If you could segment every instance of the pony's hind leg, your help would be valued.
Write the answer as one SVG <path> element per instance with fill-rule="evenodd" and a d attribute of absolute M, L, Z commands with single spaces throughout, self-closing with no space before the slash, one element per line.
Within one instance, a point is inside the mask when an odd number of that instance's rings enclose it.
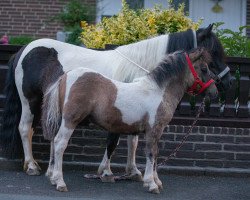
<path fill-rule="evenodd" d="M 45 175 L 47 177 L 50 179 L 52 185 L 54 185 L 57 183 L 53 182 L 53 180 L 51 178 L 53 174 L 54 164 L 54 139 L 50 141 L 50 156 L 49 165 Z"/>
<path fill-rule="evenodd" d="M 32 125 L 34 116 L 31 113 L 28 105 L 28 101 L 27 103 L 22 103 L 22 113 L 19 125 L 19 130 L 22 141 L 25 159 L 24 160 L 24 172 L 25 170 L 28 175 L 40 175 L 40 173 L 41 169 L 37 163 L 34 159 L 32 153 L 32 140 L 33 132 Z"/>
<path fill-rule="evenodd" d="M 127 160 L 126 173 L 126 177 L 131 180 L 140 181 L 142 181 L 142 174 L 138 169 L 136 165 L 136 161 L 135 155 L 136 157 L 136 151 L 138 143 L 138 135 L 128 135 L 127 141 L 128 147 L 128 155 Z"/>
<path fill-rule="evenodd" d="M 101 163 L 98 169 L 98 174 L 101 175 L 101 180 L 104 182 L 115 182 L 113 174 L 110 168 L 110 163 L 111 157 L 118 143 L 120 134 L 117 134 L 109 133 L 107 139 L 107 147 L 105 153 L 105 154 Z"/>

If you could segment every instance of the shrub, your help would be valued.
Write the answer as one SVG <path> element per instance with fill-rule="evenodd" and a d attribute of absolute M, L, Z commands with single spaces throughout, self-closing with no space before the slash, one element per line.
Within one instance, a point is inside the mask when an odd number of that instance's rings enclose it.
<path fill-rule="evenodd" d="M 34 40 L 34 39 L 33 37 L 25 36 L 12 36 L 11 38 L 10 36 L 9 43 L 9 44 L 18 45 L 24 45 L 28 44 Z"/>
<path fill-rule="evenodd" d="M 81 34 L 81 28 L 80 24 L 82 20 L 88 21 L 90 22 L 94 20 L 95 14 L 94 7 L 92 7 L 78 0 L 72 0 L 66 5 L 64 10 L 60 13 L 55 16 L 51 19 L 57 21 L 63 24 L 65 31 L 72 32 L 67 39 L 66 42 L 73 44 L 79 45 L 81 42 L 79 38 Z"/>
<path fill-rule="evenodd" d="M 220 29 L 220 26 L 224 24 L 224 22 L 218 22 L 217 24 L 216 22 L 214 28 L 217 35 L 222 43 L 223 46 L 227 55 L 230 56 L 250 57 L 250 41 L 243 33 L 244 29 L 248 28 L 250 26 L 241 26 L 239 27 L 239 31 L 233 31 L 229 29 Z"/>
<path fill-rule="evenodd" d="M 159 6 L 152 9 L 143 9 L 135 11 L 129 8 L 129 7 L 125 0 L 122 0 L 122 8 L 121 12 L 117 15 L 110 18 L 103 18 L 101 22 L 96 25 L 88 25 L 86 22 L 82 21 L 81 25 L 83 29 L 81 36 L 82 42 L 89 48 L 104 48 L 106 44 L 124 45 L 152 37 L 161 34 L 176 32 L 186 30 L 190 28 L 197 29 L 202 21 L 200 20 L 196 23 L 192 22 L 189 18 L 185 16 L 184 9 L 184 4 L 181 4 L 178 8 L 176 12 L 172 6 L 166 10 L 162 10 Z"/>

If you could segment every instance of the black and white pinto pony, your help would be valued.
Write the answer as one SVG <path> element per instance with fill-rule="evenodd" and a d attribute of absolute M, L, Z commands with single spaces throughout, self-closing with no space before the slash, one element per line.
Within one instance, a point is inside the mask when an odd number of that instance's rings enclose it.
<path fill-rule="evenodd" d="M 146 74 L 145 69 L 150 71 L 157 65 L 166 54 L 179 50 L 189 50 L 197 46 L 204 47 L 211 53 L 212 61 L 209 66 L 212 72 L 216 75 L 218 82 L 217 86 L 219 90 L 226 90 L 230 87 L 231 81 L 231 76 L 227 66 L 224 61 L 224 51 L 217 37 L 212 31 L 212 24 L 206 28 L 195 31 L 189 30 L 183 32 L 159 36 L 139 42 L 119 47 L 115 50 L 99 51 L 84 48 L 64 43 L 50 39 L 39 39 L 22 48 L 9 62 L 9 69 L 6 84 L 6 104 L 4 109 L 2 127 L 0 134 L 1 149 L 9 158 L 21 153 L 21 141 L 24 153 L 24 169 L 28 175 L 40 175 L 40 167 L 34 159 L 32 152 L 32 143 L 33 129 L 40 120 L 42 99 L 45 92 L 50 85 L 57 81 L 61 75 L 70 70 L 80 67 L 87 67 L 107 77 L 124 82 L 131 82 L 136 78 L 140 77 Z M 135 161 L 135 156 L 138 140 L 138 136 L 128 136 L 128 156 L 126 170 L 129 177 L 134 178 L 141 178 L 141 172 L 137 169 Z M 113 174 L 110 168 L 110 158 L 120 136 L 112 133 L 108 136 L 106 152 L 97 172 L 105 176 Z M 50 51 L 53 47 L 54 51 Z"/>
<path fill-rule="evenodd" d="M 165 56 L 161 62 L 147 75 L 136 79 L 131 83 L 120 82 L 106 77 L 99 73 L 87 68 L 77 68 L 66 73 L 46 91 L 43 102 L 42 119 L 43 134 L 45 138 L 51 140 L 51 155 L 50 162 L 47 174 L 50 178 L 51 183 L 60 191 L 68 191 L 63 178 L 62 166 L 63 160 L 63 155 L 69 140 L 77 125 L 88 118 L 92 121 L 114 134 L 130 134 L 145 133 L 146 143 L 146 165 L 145 174 L 143 180 L 145 187 L 149 187 L 149 192 L 158 193 L 162 187 L 162 183 L 158 177 L 156 165 L 157 164 L 158 142 L 162 134 L 163 130 L 171 120 L 178 104 L 187 90 L 192 94 L 199 94 L 204 91 L 208 95 L 213 98 L 217 96 L 218 92 L 213 79 L 211 79 L 210 73 L 208 66 L 211 60 L 210 55 L 203 49 L 198 48 L 188 54 L 183 52 L 177 52 Z M 197 81 L 202 87 L 197 90 Z"/>

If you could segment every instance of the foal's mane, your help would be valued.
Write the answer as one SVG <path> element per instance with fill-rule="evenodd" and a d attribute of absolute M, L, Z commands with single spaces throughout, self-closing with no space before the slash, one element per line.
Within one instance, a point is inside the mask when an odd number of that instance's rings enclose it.
<path fill-rule="evenodd" d="M 160 88 L 162 88 L 166 85 L 165 84 L 169 79 L 170 78 L 178 76 L 181 72 L 183 72 L 187 64 L 185 56 L 185 54 L 183 51 L 179 51 L 174 53 L 173 53 L 166 56 L 165 57 L 158 65 L 154 70 L 149 73 L 149 77 L 151 77 L 157 84 Z"/>
<path fill-rule="evenodd" d="M 184 51 L 178 51 L 171 54 L 169 54 L 160 62 L 156 68 L 149 73 L 149 77 L 151 77 L 157 84 L 160 88 L 163 88 L 168 80 L 171 78 L 181 75 L 185 68 L 187 68 L 187 62 L 185 54 L 186 54 Z M 209 63 L 211 62 L 211 57 L 208 51 L 207 51 L 203 48 L 196 48 L 198 49 L 193 49 L 188 52 L 187 53 L 187 54 L 191 54 L 192 53 L 197 54 L 196 58 L 192 60 L 191 61 L 195 67 L 195 62 L 200 59 L 202 62 Z"/>

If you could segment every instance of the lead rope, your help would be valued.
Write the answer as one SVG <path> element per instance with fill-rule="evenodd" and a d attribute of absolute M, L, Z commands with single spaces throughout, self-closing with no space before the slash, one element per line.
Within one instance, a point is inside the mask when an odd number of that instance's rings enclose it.
<path fill-rule="evenodd" d="M 124 58 L 135 65 L 139 68 L 148 73 L 149 73 L 149 71 L 141 66 L 135 62 L 133 61 L 118 50 L 116 49 L 113 50 L 115 51 L 119 54 Z"/>
<path fill-rule="evenodd" d="M 169 156 L 165 157 L 165 159 L 157 165 L 157 167 L 165 165 L 169 159 L 170 160 L 172 157 L 176 157 L 177 152 L 178 152 L 183 145 L 185 141 L 186 141 L 192 130 L 194 126 L 198 120 L 199 117 L 202 110 L 203 110 L 205 103 L 205 101 L 206 97 L 204 97 L 198 110 L 195 118 L 190 128 L 186 134 L 183 138 L 180 144 L 173 150 Z"/>

